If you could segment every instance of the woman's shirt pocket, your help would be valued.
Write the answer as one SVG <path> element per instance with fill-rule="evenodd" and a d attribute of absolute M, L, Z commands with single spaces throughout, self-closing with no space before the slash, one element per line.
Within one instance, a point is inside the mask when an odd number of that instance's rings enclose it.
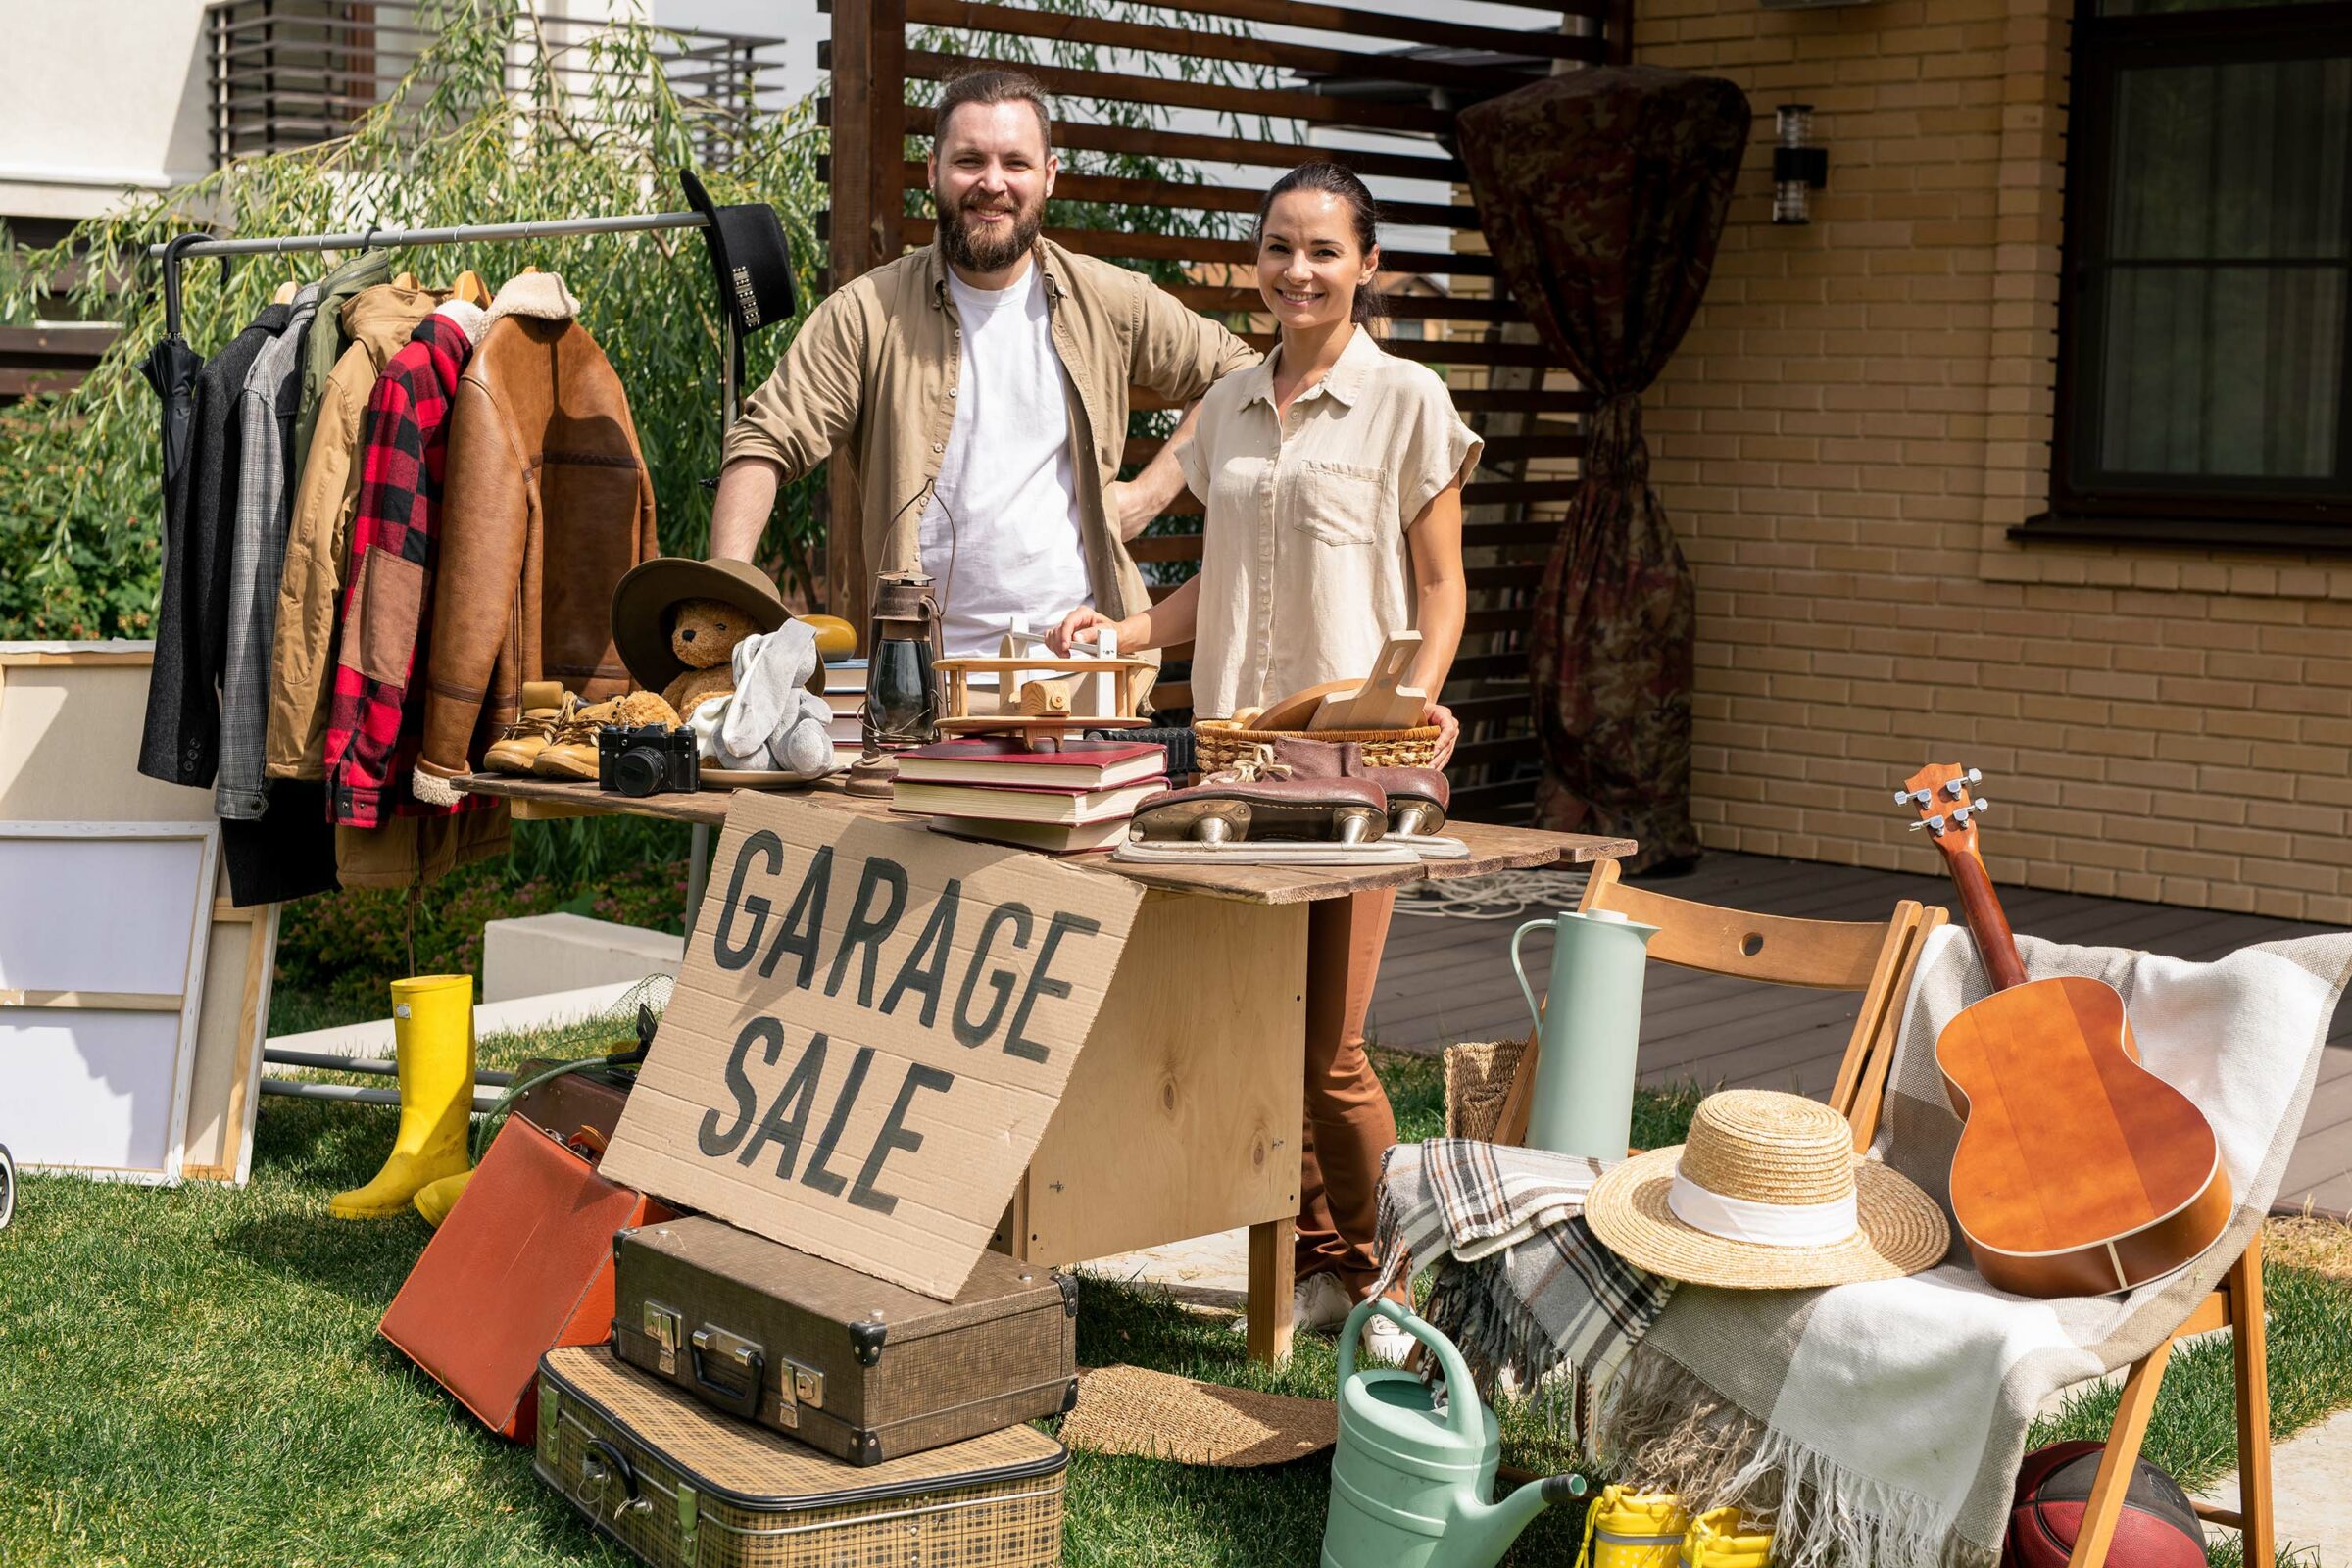
<path fill-rule="evenodd" d="M 1279 511 L 1286 525 L 1320 544 L 1338 547 L 1370 547 L 1381 539 L 1390 510 L 1393 477 L 1385 468 L 1318 460 L 1301 460 L 1293 465 L 1290 491 Z"/>

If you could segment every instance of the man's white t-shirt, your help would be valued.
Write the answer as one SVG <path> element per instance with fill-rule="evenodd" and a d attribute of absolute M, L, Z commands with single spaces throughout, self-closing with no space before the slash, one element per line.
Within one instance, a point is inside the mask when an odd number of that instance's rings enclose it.
<path fill-rule="evenodd" d="M 1062 368 L 1053 345 L 1042 269 L 1033 261 L 1020 280 L 1003 291 L 974 290 L 951 270 L 947 278 L 962 326 L 956 411 L 937 481 L 919 525 L 920 560 L 943 609 L 945 652 L 951 655 L 993 655 L 1013 616 L 1037 631 L 1054 626 L 1070 610 L 1094 604 L 1080 530 Z"/>

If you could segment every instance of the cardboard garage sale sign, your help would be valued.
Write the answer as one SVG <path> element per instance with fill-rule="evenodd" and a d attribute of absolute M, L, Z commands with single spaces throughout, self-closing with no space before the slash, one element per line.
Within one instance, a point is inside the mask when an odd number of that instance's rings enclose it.
<path fill-rule="evenodd" d="M 990 1238 L 1056 1105 L 1109 986 L 1143 893 L 1135 884 L 1022 854 L 859 817 L 799 800 L 743 791 L 735 794 L 674 996 L 602 1164 L 606 1176 L 829 1259 L 944 1298 L 957 1293 Z"/>

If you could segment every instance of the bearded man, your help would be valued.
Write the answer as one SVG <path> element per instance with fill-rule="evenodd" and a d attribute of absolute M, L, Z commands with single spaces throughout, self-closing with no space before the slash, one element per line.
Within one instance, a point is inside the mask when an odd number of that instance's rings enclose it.
<path fill-rule="evenodd" d="M 1067 251 L 1040 235 L 1058 167 L 1041 87 L 1019 72 L 980 69 L 945 85 L 928 172 L 939 222 L 937 242 L 854 278 L 818 306 L 727 437 L 710 531 L 713 557 L 752 558 L 783 481 L 804 474 L 839 448 L 859 478 L 863 555 L 877 572 L 920 568 L 935 581 L 947 654 L 992 654 L 1013 615 L 1042 630 L 1082 606 L 1124 616 L 1148 604 L 1144 582 L 1125 545 L 1184 488 L 1176 454 L 1191 432 L 1193 414 L 1136 480 L 1117 482 L 1133 384 L 1179 404 L 1195 402 L 1219 376 L 1256 362 L 1256 351 L 1132 270 Z"/>

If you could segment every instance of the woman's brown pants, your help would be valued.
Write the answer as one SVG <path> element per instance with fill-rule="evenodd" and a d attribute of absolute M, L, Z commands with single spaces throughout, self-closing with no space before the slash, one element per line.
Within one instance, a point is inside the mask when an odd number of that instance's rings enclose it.
<path fill-rule="evenodd" d="M 1396 1138 L 1392 1108 L 1363 1049 L 1363 1028 L 1395 903 L 1394 889 L 1311 902 L 1309 911 L 1304 1114 L 1299 1204 L 1296 1233 L 1296 1274 L 1301 1281 L 1320 1271 L 1335 1273 L 1352 1299 L 1366 1296 L 1380 1269 L 1373 1249 L 1381 1159 Z"/>

